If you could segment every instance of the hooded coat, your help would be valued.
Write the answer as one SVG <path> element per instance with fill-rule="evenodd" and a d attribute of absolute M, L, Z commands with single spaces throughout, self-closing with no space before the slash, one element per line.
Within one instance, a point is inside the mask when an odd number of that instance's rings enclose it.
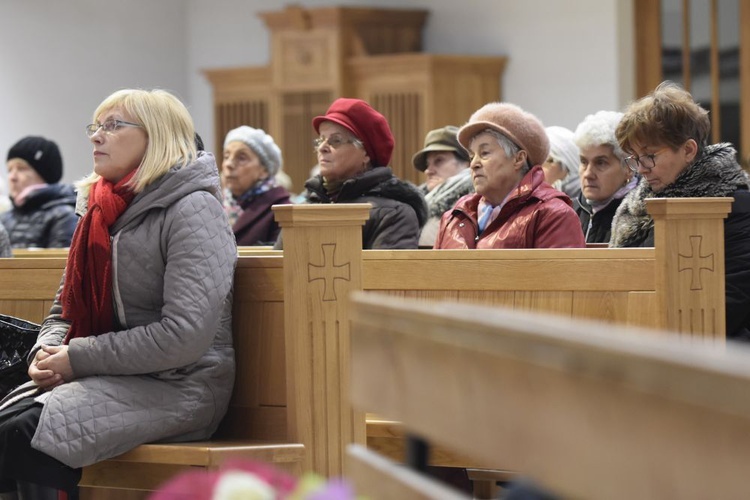
<path fill-rule="evenodd" d="M 610 247 L 645 247 L 654 246 L 654 221 L 646 211 L 645 198 L 676 198 L 733 197 L 732 209 L 724 223 L 726 288 L 726 337 L 750 341 L 750 188 L 747 175 L 737 162 L 735 149 L 729 144 L 723 143 L 706 147 L 701 157 L 679 174 L 673 183 L 656 194 L 645 179 L 626 196 L 616 213 L 613 221 Z"/>
<path fill-rule="evenodd" d="M 32 192 L 21 206 L 15 206 L 0 216 L 0 221 L 6 228 L 13 248 L 62 248 L 69 247 L 78 219 L 75 213 L 76 195 L 71 185 L 64 184 L 51 184 Z"/>
<path fill-rule="evenodd" d="M 427 220 L 428 210 L 423 196 L 417 187 L 394 176 L 390 167 L 376 167 L 356 177 L 344 181 L 335 200 L 330 197 L 324 185 L 322 176 L 318 175 L 308 180 L 304 185 L 309 192 L 308 203 L 372 203 L 369 219 L 363 225 L 363 249 L 418 249 L 418 242 L 421 228 Z"/>
<path fill-rule="evenodd" d="M 113 332 L 70 340 L 68 352 L 75 379 L 37 397 L 44 405 L 31 446 L 73 468 L 81 467 L 115 456 L 146 442 L 208 439 L 218 426 L 228 406 L 234 379 L 234 356 L 231 327 L 232 286 L 237 254 L 235 241 L 221 203 L 218 171 L 212 154 L 202 153 L 194 163 L 181 168 L 175 167 L 136 196 L 110 229 L 112 240 L 112 284 L 116 326 Z M 60 345 L 70 325 L 62 319 L 59 292 L 30 357 L 34 355 L 40 344 Z"/>
<path fill-rule="evenodd" d="M 445 213 L 442 218 L 435 248 L 444 249 L 539 248 L 574 247 L 586 247 L 579 219 L 572 207 L 570 197 L 544 182 L 544 173 L 541 166 L 536 165 L 524 176 L 518 186 L 512 191 L 497 217 L 479 235 L 478 216 L 478 206 L 482 196 L 476 193 L 465 196 L 459 200 L 453 210 Z"/>

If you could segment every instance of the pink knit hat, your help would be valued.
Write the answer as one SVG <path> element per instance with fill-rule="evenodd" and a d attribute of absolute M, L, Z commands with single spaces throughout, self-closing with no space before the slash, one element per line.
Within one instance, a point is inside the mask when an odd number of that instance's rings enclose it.
<path fill-rule="evenodd" d="M 494 102 L 487 104 L 472 114 L 468 122 L 460 128 L 457 135 L 460 144 L 468 150 L 471 140 L 484 130 L 491 129 L 501 133 L 523 150 L 527 152 L 529 163 L 533 166 L 542 164 L 547 159 L 549 150 L 549 141 L 544 127 L 540 120 L 532 114 L 525 111 L 515 104 Z"/>

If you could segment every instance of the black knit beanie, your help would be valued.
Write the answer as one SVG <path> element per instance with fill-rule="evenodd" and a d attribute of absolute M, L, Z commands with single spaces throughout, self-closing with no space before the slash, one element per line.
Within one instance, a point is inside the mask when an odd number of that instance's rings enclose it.
<path fill-rule="evenodd" d="M 7 160 L 18 158 L 25 160 L 43 178 L 46 183 L 51 184 L 57 183 L 61 179 L 63 166 L 60 151 L 56 143 L 52 141 L 39 136 L 27 136 L 20 140 L 12 146 L 8 153 Z"/>

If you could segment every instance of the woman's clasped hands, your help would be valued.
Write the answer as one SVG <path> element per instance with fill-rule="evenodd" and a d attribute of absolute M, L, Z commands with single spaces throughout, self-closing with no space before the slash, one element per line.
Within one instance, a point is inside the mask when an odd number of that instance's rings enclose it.
<path fill-rule="evenodd" d="M 50 390 L 60 385 L 73 379 L 73 372 L 68 354 L 68 345 L 52 346 L 42 345 L 35 355 L 29 367 L 28 373 L 30 378 L 41 388 L 45 390 Z"/>

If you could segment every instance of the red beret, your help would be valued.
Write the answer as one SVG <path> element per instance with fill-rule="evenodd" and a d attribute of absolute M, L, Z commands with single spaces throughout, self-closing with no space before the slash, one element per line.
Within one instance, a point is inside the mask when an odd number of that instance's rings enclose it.
<path fill-rule="evenodd" d="M 387 166 L 390 162 L 394 144 L 394 138 L 387 121 L 384 116 L 374 109 L 366 102 L 360 99 L 340 98 L 334 101 L 328 109 L 325 115 L 315 117 L 311 123 L 318 134 L 320 125 L 324 121 L 330 121 L 345 127 L 357 138 L 363 142 L 366 153 L 370 158 L 374 166 Z"/>

